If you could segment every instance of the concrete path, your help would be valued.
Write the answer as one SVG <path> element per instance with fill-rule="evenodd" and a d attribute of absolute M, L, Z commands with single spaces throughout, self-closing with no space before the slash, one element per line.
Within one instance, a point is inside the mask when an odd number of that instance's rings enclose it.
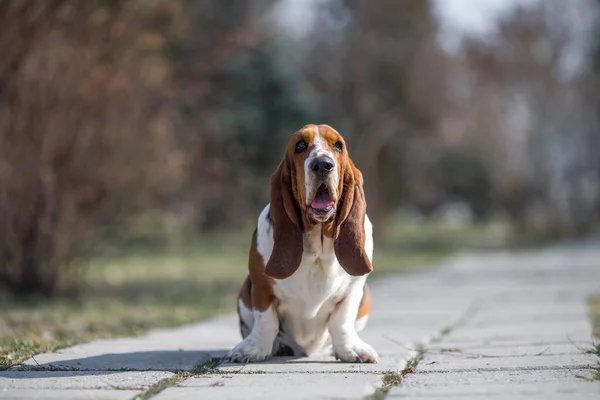
<path fill-rule="evenodd" d="M 502 253 L 462 255 L 445 262 L 443 267 L 423 273 L 387 277 L 371 283 L 374 310 L 362 337 L 380 352 L 381 364 L 341 364 L 332 358 L 316 359 L 277 358 L 264 363 L 244 365 L 223 364 L 209 369 L 211 358 L 221 356 L 240 340 L 236 316 L 226 316 L 203 323 L 170 330 L 154 331 L 142 337 L 99 341 L 72 347 L 50 354 L 41 354 L 27 361 L 24 366 L 0 373 L 0 399 L 130 399 L 157 385 L 169 386 L 154 399 L 359 399 L 371 395 L 375 398 L 456 399 L 585 399 L 600 398 L 600 382 L 585 381 L 598 359 L 580 350 L 591 343 L 586 301 L 589 295 L 600 294 L 600 241 L 519 254 Z M 180 373 L 191 370 L 199 374 Z"/>

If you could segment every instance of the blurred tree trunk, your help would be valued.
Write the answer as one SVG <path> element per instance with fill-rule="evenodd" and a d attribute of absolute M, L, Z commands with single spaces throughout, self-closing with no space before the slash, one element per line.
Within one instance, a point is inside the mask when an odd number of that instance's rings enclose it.
<path fill-rule="evenodd" d="M 566 13 L 572 6 L 558 0 L 539 5 L 527 10 L 520 10 L 500 24 L 499 39 L 492 43 L 474 40 L 467 47 L 467 62 L 478 80 L 467 118 L 478 128 L 467 132 L 465 142 L 475 143 L 481 152 L 487 152 L 496 195 L 512 217 L 519 230 L 547 237 L 573 235 L 587 233 L 599 216 L 594 212 L 600 193 L 597 152 L 599 135 L 597 113 L 589 106 L 593 103 L 586 99 L 586 85 L 591 88 L 590 93 L 598 93 L 596 84 L 586 71 L 580 71 L 577 77 L 565 77 L 564 62 L 570 39 L 564 25 L 569 23 Z M 482 112 L 486 104 L 492 112 Z"/>
<path fill-rule="evenodd" d="M 316 45 L 307 62 L 315 84 L 323 98 L 323 103 L 329 114 L 329 123 L 347 137 L 352 157 L 365 176 L 365 188 L 369 206 L 369 214 L 378 230 L 384 230 L 389 216 L 409 193 L 414 194 L 422 189 L 423 179 L 416 178 L 424 169 L 423 158 L 413 156 L 414 145 L 437 135 L 439 114 L 444 100 L 444 56 L 436 41 L 437 27 L 428 1 L 415 0 L 405 1 L 384 0 L 373 2 L 348 0 L 326 3 L 320 15 L 326 20 L 317 22 L 313 39 Z M 347 14 L 348 20 L 344 28 L 338 31 L 327 31 L 332 24 L 326 19 L 335 19 Z"/>
<path fill-rule="evenodd" d="M 0 8 L 0 104 L 0 282 L 15 291 L 51 294 L 61 285 L 75 286 L 78 275 L 73 263 L 87 243 L 114 215 L 107 213 L 116 203 L 136 202 L 149 197 L 152 191 L 139 190 L 138 195 L 123 202 L 122 195 L 135 185 L 148 189 L 152 181 L 168 174 L 170 168 L 150 169 L 147 160 L 159 161 L 168 149 L 169 132 L 157 131 L 157 117 L 164 113 L 166 96 L 163 85 L 168 76 L 164 62 L 148 49 L 148 39 L 152 39 L 150 30 L 146 28 L 128 2 L 89 1 L 83 2 L 72 0 L 42 2 L 22 0 L 4 1 Z"/>

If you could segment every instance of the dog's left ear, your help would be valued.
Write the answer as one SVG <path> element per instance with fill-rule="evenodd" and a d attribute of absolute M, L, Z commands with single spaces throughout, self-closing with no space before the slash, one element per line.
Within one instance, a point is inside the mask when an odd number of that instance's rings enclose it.
<path fill-rule="evenodd" d="M 271 178 L 270 212 L 273 220 L 274 238 L 274 245 L 272 253 L 265 268 L 265 274 L 271 278 L 284 279 L 290 276 L 298 269 L 301 262 L 303 250 L 302 221 L 298 203 L 293 193 L 292 185 L 294 172 L 292 164 L 289 159 L 285 157 Z"/>
<path fill-rule="evenodd" d="M 343 184 L 343 189 L 340 201 L 341 205 L 340 210 L 336 217 L 336 224 L 334 248 L 337 257 L 341 265 L 347 273 L 353 276 L 361 276 L 371 272 L 373 267 L 364 248 L 365 240 L 364 226 L 366 211 L 366 203 L 363 188 L 363 181 L 361 172 L 357 169 L 349 158 L 346 158 L 346 165 L 344 169 Z"/>

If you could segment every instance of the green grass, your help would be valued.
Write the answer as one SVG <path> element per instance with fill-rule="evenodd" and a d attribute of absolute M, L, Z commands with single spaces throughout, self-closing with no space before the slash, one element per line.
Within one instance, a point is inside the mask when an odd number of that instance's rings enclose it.
<path fill-rule="evenodd" d="M 382 376 L 382 386 L 375 391 L 371 396 L 367 396 L 367 400 L 382 400 L 386 398 L 388 393 L 390 389 L 401 384 L 405 376 L 409 374 L 415 373 L 418 364 L 422 358 L 422 353 L 420 350 L 418 354 L 409 360 L 403 370 L 399 371 L 390 371 L 386 373 Z"/>
<path fill-rule="evenodd" d="M 170 387 L 176 386 L 192 375 L 188 372 L 179 372 L 168 378 L 163 379 L 153 385 L 145 391 L 135 396 L 132 400 L 148 400 L 152 398 L 160 393 Z"/>
<path fill-rule="evenodd" d="M 499 216 L 486 224 L 476 224 L 469 226 L 460 226 L 447 223 L 438 217 L 423 220 L 399 216 L 384 235 L 389 242 L 396 243 L 403 249 L 420 250 L 450 251 L 468 248 L 503 248 L 514 245 L 513 240 L 515 233 L 507 219 Z"/>
<path fill-rule="evenodd" d="M 89 261 L 85 269 L 82 291 L 78 296 L 47 298 L 36 297 L 16 298 L 0 294 L 0 369 L 6 369 L 38 353 L 52 351 L 79 343 L 101 338 L 138 335 L 152 328 L 176 326 L 196 322 L 214 315 L 235 310 L 237 292 L 247 272 L 247 257 L 251 236 L 249 230 L 230 234 L 217 234 L 197 240 L 195 245 L 181 246 L 178 250 L 134 251 L 127 254 L 97 255 Z M 482 239 L 481 228 L 471 228 L 466 232 L 426 225 L 421 227 L 407 225 L 385 236 L 391 239 L 384 243 L 376 238 L 376 243 L 382 243 L 375 249 L 373 279 L 395 272 L 413 271 L 436 262 L 456 249 L 458 239 L 468 237 Z M 434 244 L 418 246 L 414 243 L 426 244 L 428 235 Z"/>
<path fill-rule="evenodd" d="M 49 351 L 98 338 L 138 335 L 153 327 L 171 327 L 195 322 L 220 313 L 234 311 L 237 292 L 247 272 L 247 255 L 250 238 L 245 246 L 236 238 L 229 240 L 206 239 L 201 245 L 189 247 L 185 250 L 158 253 L 144 252 L 123 256 L 99 257 L 91 260 L 87 266 L 82 290 L 79 296 L 48 298 L 37 297 L 17 298 L 8 296 L 0 297 L 0 369 L 5 369 L 22 361 L 33 354 Z"/>
<path fill-rule="evenodd" d="M 593 380 L 600 381 L 600 344 L 596 344 L 590 351 L 590 353 L 595 355 L 598 357 L 598 361 L 595 367 L 592 368 L 591 375 L 591 379 Z"/>
<path fill-rule="evenodd" d="M 590 316 L 592 321 L 593 335 L 597 340 L 600 340 L 600 296 L 594 298 L 590 300 L 589 305 Z"/>
<path fill-rule="evenodd" d="M 179 384 L 190 377 L 214 373 L 216 367 L 222 360 L 218 358 L 211 358 L 210 360 L 203 364 L 198 365 L 189 371 L 179 371 L 172 376 L 161 380 L 153 385 L 145 391 L 134 397 L 133 400 L 148 400 L 152 398 L 168 388 Z"/>

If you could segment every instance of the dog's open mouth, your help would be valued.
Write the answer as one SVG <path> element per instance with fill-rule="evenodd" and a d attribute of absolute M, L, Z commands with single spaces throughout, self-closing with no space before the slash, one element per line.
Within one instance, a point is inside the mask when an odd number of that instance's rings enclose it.
<path fill-rule="evenodd" d="M 320 185 L 314 198 L 311 203 L 311 207 L 316 214 L 320 214 L 324 215 L 329 213 L 332 209 L 334 205 L 334 201 L 332 200 L 328 189 L 325 184 Z"/>

